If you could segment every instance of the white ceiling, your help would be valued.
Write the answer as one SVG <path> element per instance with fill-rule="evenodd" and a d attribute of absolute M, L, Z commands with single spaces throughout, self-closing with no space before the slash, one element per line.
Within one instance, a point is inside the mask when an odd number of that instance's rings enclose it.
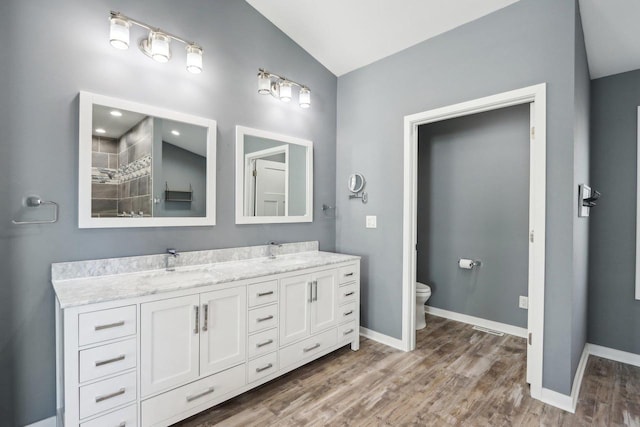
<path fill-rule="evenodd" d="M 633 70 L 640 69 L 640 26 L 638 21 L 640 17 L 640 0 L 581 0 L 579 1 L 591 78 L 596 78 Z"/>
<path fill-rule="evenodd" d="M 339 76 L 383 58 L 516 2 L 516 0 L 331 0 L 245 0 L 332 72 Z"/>
<path fill-rule="evenodd" d="M 245 0 L 337 76 L 347 73 L 514 3 L 519 0 L 321 0 Z M 640 69 L 640 0 L 579 0 L 591 78 L 596 78 L 632 70 Z"/>

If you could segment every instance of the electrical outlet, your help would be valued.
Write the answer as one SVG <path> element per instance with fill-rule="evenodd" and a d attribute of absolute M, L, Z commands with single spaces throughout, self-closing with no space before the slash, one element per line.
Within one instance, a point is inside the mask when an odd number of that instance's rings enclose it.
<path fill-rule="evenodd" d="M 526 309 L 528 309 L 528 297 L 526 296 L 519 296 L 519 308 Z"/>
<path fill-rule="evenodd" d="M 368 216 L 370 215 L 366 216 L 366 228 L 377 228 L 377 216 Z"/>

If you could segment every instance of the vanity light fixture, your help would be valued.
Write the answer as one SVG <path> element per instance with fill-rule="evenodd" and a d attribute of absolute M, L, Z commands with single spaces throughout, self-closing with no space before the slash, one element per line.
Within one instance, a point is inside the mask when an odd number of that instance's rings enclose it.
<path fill-rule="evenodd" d="M 131 25 L 136 25 L 149 31 L 148 36 L 142 39 L 139 44 L 140 50 L 146 55 L 158 62 L 164 63 L 169 61 L 172 57 L 171 46 L 171 41 L 174 40 L 186 45 L 186 69 L 192 73 L 197 74 L 202 72 L 202 68 L 203 48 L 195 42 L 189 41 L 160 29 L 149 25 L 124 15 L 119 12 L 110 11 L 110 42 L 115 48 L 122 49 L 129 49 L 130 29 Z"/>
<path fill-rule="evenodd" d="M 302 108 L 309 108 L 311 104 L 311 91 L 307 86 L 270 72 L 260 68 L 258 72 L 258 93 L 262 95 L 270 94 L 274 97 L 284 102 L 290 102 L 292 98 L 292 87 L 295 86 L 299 88 L 298 98 L 299 106 Z"/>

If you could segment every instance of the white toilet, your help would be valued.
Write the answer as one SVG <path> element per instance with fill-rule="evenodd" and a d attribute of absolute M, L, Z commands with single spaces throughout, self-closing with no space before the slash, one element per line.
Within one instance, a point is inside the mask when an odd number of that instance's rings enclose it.
<path fill-rule="evenodd" d="M 431 288 L 427 285 L 416 281 L 416 320 L 415 322 L 416 330 L 422 329 L 426 327 L 425 314 L 425 307 L 424 305 L 431 296 Z"/>

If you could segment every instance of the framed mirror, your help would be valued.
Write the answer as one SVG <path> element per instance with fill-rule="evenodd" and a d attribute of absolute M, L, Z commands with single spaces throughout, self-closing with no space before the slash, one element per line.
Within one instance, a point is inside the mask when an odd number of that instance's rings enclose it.
<path fill-rule="evenodd" d="M 160 108 L 87 92 L 80 92 L 79 146 L 79 228 L 184 226 L 215 226 L 216 121 Z"/>
<path fill-rule="evenodd" d="M 311 141 L 299 138 L 241 126 L 236 126 L 236 224 L 312 222 L 313 180 L 313 146 Z"/>

